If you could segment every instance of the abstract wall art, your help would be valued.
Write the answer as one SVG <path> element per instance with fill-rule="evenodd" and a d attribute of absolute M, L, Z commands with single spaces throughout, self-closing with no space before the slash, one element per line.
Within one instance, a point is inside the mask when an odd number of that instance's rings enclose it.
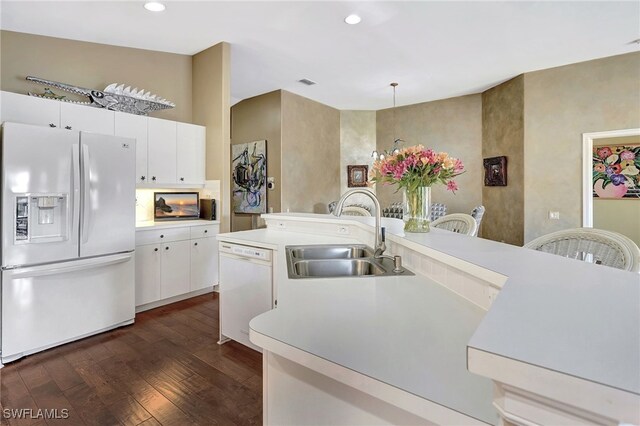
<path fill-rule="evenodd" d="M 233 191 L 233 208 L 235 213 L 242 213 L 255 214 L 266 213 L 267 207 L 266 187 L 267 175 L 267 163 L 266 140 L 261 140 L 248 143 L 232 145 L 232 165 Z"/>

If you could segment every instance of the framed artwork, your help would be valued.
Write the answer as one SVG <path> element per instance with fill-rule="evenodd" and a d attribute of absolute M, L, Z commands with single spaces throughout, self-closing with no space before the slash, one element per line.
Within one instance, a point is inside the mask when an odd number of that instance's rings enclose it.
<path fill-rule="evenodd" d="M 266 147 L 266 140 L 262 140 L 243 144 L 232 145 L 232 163 L 233 193 L 233 211 L 236 213 L 244 213 L 255 214 L 266 213 L 267 202 L 266 195 L 267 166 Z"/>
<path fill-rule="evenodd" d="M 619 145 L 593 146 L 592 169 L 593 197 L 601 199 L 629 199 L 640 200 L 640 144 L 627 144 Z"/>
<path fill-rule="evenodd" d="M 483 160 L 485 172 L 484 183 L 485 186 L 507 186 L 507 156 L 499 156 L 497 157 L 486 158 Z"/>
<path fill-rule="evenodd" d="M 347 165 L 348 181 L 348 187 L 366 187 L 368 180 L 368 165 Z"/>

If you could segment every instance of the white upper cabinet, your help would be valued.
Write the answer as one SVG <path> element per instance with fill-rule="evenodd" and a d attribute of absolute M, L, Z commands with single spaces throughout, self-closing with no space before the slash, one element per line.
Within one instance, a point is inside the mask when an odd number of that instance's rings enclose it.
<path fill-rule="evenodd" d="M 2 91 L 0 94 L 0 117 L 2 122 L 6 121 L 26 124 L 39 125 L 53 127 L 59 127 L 60 123 L 60 101 L 44 99 L 10 92 Z"/>
<path fill-rule="evenodd" d="M 119 112 L 115 112 L 115 135 L 118 136 L 132 138 L 136 140 L 136 184 L 146 184 L 149 180 L 147 174 L 147 157 L 148 135 L 148 116 L 143 116 Z"/>
<path fill-rule="evenodd" d="M 148 118 L 148 177 L 151 184 L 176 184 L 177 180 L 176 168 L 177 146 L 177 122 L 153 118 Z"/>
<path fill-rule="evenodd" d="M 202 126 L 119 112 L 98 108 L 2 91 L 0 95 L 0 122 L 6 121 L 60 128 L 64 129 L 133 138 L 136 142 L 136 184 L 141 187 L 188 187 L 203 186 L 205 181 L 205 169 L 206 129 Z"/>
<path fill-rule="evenodd" d="M 177 184 L 190 184 L 203 185 L 205 178 L 205 127 L 184 123 L 177 123 Z"/>
<path fill-rule="evenodd" d="M 82 105 L 70 104 L 71 103 L 60 102 L 60 127 L 65 129 L 89 132 L 110 135 L 114 135 L 114 111 Z"/>

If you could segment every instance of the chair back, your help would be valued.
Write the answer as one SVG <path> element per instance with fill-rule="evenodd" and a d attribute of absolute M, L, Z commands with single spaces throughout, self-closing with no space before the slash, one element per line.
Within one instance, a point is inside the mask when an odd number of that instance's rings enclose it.
<path fill-rule="evenodd" d="M 634 242 L 624 235 L 610 231 L 591 228 L 575 228 L 555 232 L 539 237 L 524 245 L 524 247 L 540 251 L 580 260 L 587 261 L 629 271 L 640 272 L 640 250 Z"/>
<path fill-rule="evenodd" d="M 402 219 L 403 217 L 403 203 L 401 202 L 395 202 L 390 205 L 382 210 L 382 217 Z"/>
<path fill-rule="evenodd" d="M 431 204 L 430 213 L 431 218 L 430 216 L 431 221 L 435 221 L 437 219 L 446 215 L 447 207 L 445 204 L 441 203 L 433 203 Z"/>
<path fill-rule="evenodd" d="M 348 205 L 350 206 L 345 206 L 342 210 L 342 215 L 355 216 L 371 216 L 371 214 L 370 210 L 365 207 L 357 205 Z"/>
<path fill-rule="evenodd" d="M 462 213 L 455 213 L 453 214 L 445 215 L 431 223 L 432 227 L 472 236 L 475 235 L 477 228 L 477 224 L 474 218 L 470 215 Z"/>
<path fill-rule="evenodd" d="M 481 222 L 485 212 L 485 207 L 481 205 L 474 208 L 471 213 L 471 216 L 476 220 L 477 226 L 474 236 L 477 236 Z"/>

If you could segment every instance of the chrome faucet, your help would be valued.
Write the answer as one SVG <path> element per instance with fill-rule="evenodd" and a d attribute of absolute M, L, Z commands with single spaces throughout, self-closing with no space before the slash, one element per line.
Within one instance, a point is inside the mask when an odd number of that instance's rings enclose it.
<path fill-rule="evenodd" d="M 386 248 L 383 240 L 381 228 L 381 210 L 379 201 L 375 195 L 371 191 L 364 189 L 353 189 L 343 194 L 337 203 L 333 214 L 338 217 L 341 215 L 346 199 L 355 194 L 361 194 L 369 197 L 373 201 L 375 213 L 375 244 L 374 249 L 376 254 L 380 250 L 379 254 L 382 254 Z"/>
<path fill-rule="evenodd" d="M 375 233 L 374 258 L 378 259 L 385 258 L 391 259 L 394 263 L 394 267 L 393 271 L 396 273 L 400 273 L 404 271 L 402 267 L 402 260 L 400 256 L 389 256 L 383 254 L 386 249 L 385 239 L 385 228 L 381 226 L 381 209 L 379 201 L 375 195 L 370 191 L 363 189 L 353 189 L 343 194 L 337 203 L 333 214 L 338 217 L 341 215 L 346 199 L 355 194 L 360 194 L 368 196 L 373 201 L 375 217 Z"/>

